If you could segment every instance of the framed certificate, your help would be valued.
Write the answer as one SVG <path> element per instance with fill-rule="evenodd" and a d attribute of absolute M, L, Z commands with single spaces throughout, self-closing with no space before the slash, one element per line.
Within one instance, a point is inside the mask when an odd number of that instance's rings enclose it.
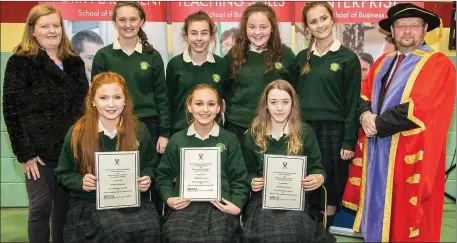
<path fill-rule="evenodd" d="M 97 179 L 96 190 L 96 198 L 97 210 L 114 209 L 140 206 L 140 193 L 138 185 L 137 178 L 139 175 L 139 155 L 138 151 L 127 151 L 123 152 L 95 152 L 95 166 Z"/>
<path fill-rule="evenodd" d="M 304 210 L 305 200 L 305 193 L 304 188 L 301 187 L 301 180 L 306 177 L 307 156 L 286 156 L 265 154 L 264 159 L 264 179 L 263 200 L 262 209 L 289 210 Z"/>
<path fill-rule="evenodd" d="M 180 197 L 191 199 L 191 201 L 204 201 L 221 200 L 221 170 L 220 166 L 221 164 L 220 157 L 221 155 L 219 147 L 209 147 L 197 148 L 190 147 L 186 148 L 181 148 L 180 153 Z"/>

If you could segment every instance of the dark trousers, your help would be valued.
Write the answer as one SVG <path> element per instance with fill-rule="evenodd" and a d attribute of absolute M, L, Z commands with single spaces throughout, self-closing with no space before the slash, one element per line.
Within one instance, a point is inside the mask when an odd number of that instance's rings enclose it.
<path fill-rule="evenodd" d="M 159 121 L 157 117 L 146 117 L 144 118 L 139 118 L 141 122 L 143 122 L 146 126 L 154 142 L 154 145 L 156 145 L 159 137 L 159 126 L 158 128 Z M 163 215 L 162 214 L 163 208 L 163 202 L 160 197 L 155 187 L 155 181 L 153 181 L 149 190 L 143 193 L 142 192 L 142 197 L 145 197 L 150 199 L 150 201 L 154 203 L 157 209 L 159 216 Z M 162 154 L 158 153 L 157 159 L 160 161 L 162 156 Z"/>
<path fill-rule="evenodd" d="M 63 242 L 63 231 L 67 212 L 69 208 L 69 191 L 56 181 L 54 175 L 54 170 L 57 163 L 51 163 L 45 160 L 46 166 L 37 165 L 40 173 L 40 178 L 36 180 L 27 178 L 25 174 L 26 187 L 28 195 L 29 203 L 28 232 L 29 242 L 36 243 L 48 243 L 50 238 L 50 220 L 51 218 L 52 240 L 53 243 Z"/>

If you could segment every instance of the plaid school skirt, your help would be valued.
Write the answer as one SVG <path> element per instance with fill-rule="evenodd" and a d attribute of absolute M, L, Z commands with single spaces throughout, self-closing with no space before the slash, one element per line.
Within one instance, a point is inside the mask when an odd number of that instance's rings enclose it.
<path fill-rule="evenodd" d="M 350 160 L 342 160 L 340 154 L 344 133 L 344 123 L 335 121 L 308 121 L 307 123 L 312 127 L 316 135 L 317 140 L 321 153 L 324 165 L 325 172 L 327 176 L 324 186 L 327 190 L 327 204 L 331 206 L 337 206 L 341 204 L 341 200 L 348 177 L 348 175 Z M 321 199 L 320 207 L 323 210 L 324 205 L 324 190 L 320 187 Z"/>
<path fill-rule="evenodd" d="M 243 225 L 242 242 L 257 242 L 261 243 L 294 242 L 336 242 L 336 239 L 327 231 L 323 225 L 310 215 L 309 208 L 307 204 L 304 211 L 292 211 L 278 210 L 262 209 L 262 191 L 259 192 L 252 193 L 243 213 Z"/>
<path fill-rule="evenodd" d="M 94 199 L 72 199 L 70 202 L 70 208 L 67 214 L 66 224 L 64 230 L 64 242 L 72 243 L 89 242 L 105 242 L 109 243 L 128 242 L 149 242 L 160 243 L 160 225 L 158 213 L 153 203 L 142 201 L 141 207 L 135 208 L 100 210 L 96 210 L 96 203 Z"/>
<path fill-rule="evenodd" d="M 202 242 L 225 243 L 240 242 L 240 220 L 238 216 L 234 216 L 220 211 L 208 202 L 191 202 L 186 208 L 179 210 L 174 210 L 169 208 L 163 217 L 162 232 L 162 242 L 175 242 L 198 243 Z"/>

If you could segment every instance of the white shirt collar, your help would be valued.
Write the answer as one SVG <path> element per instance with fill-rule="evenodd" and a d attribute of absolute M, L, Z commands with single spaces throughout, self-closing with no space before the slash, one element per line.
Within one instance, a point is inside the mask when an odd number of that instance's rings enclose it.
<path fill-rule="evenodd" d="M 191 59 L 190 54 L 188 50 L 185 50 L 183 54 L 183 60 L 188 63 L 192 62 L 193 65 L 198 65 Z M 205 62 L 215 63 L 215 60 L 212 52 L 210 51 L 208 51 L 207 56 Z"/>
<path fill-rule="evenodd" d="M 111 133 L 110 134 L 108 130 L 106 130 L 106 129 L 103 125 L 101 121 L 99 119 L 98 124 L 98 133 L 102 132 L 111 139 L 113 139 L 117 134 L 117 128 Z"/>
<path fill-rule="evenodd" d="M 187 136 L 191 136 L 195 135 L 195 137 L 200 139 L 203 140 L 208 139 L 210 135 L 214 137 L 218 137 L 220 129 L 219 125 L 215 122 L 210 132 L 206 136 L 202 138 L 196 131 L 194 125 L 194 123 L 192 123 L 189 127 L 187 132 Z"/>
<path fill-rule="evenodd" d="M 316 43 L 313 44 L 311 51 L 312 51 L 314 55 L 321 57 L 328 53 L 328 51 L 330 51 L 334 52 L 338 51 L 341 46 L 341 42 L 337 39 L 334 39 L 332 45 L 324 53 L 320 54 L 319 53 L 317 50 L 316 45 Z"/>
<path fill-rule="evenodd" d="M 130 52 L 128 52 L 123 49 L 122 48 L 118 39 L 115 40 L 113 44 L 113 49 L 117 50 L 122 49 L 123 52 L 130 56 L 135 51 L 136 51 L 141 54 L 143 49 L 138 37 L 137 38 L 137 43 L 134 49 Z"/>
<path fill-rule="evenodd" d="M 271 131 L 271 129 L 270 129 L 268 134 L 266 134 L 270 136 L 274 139 L 279 141 L 279 139 L 285 135 L 288 135 L 289 133 L 289 122 L 287 122 L 284 128 L 283 132 L 284 133 L 280 135 L 282 136 L 277 137 L 273 137 Z"/>
<path fill-rule="evenodd" d="M 261 53 L 265 51 L 267 49 L 256 49 L 251 43 L 249 46 L 249 50 L 257 53 Z"/>
<path fill-rule="evenodd" d="M 397 56 L 401 54 L 404 54 L 405 56 L 405 57 L 412 53 L 413 52 L 404 53 L 400 53 L 402 52 L 397 51 Z"/>

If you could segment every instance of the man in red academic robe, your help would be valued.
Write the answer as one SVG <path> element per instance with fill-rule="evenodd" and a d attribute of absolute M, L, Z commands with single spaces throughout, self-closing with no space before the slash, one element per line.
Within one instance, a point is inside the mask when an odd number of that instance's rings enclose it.
<path fill-rule="evenodd" d="M 440 20 L 436 14 L 409 3 L 395 5 L 388 10 L 388 18 L 379 21 L 379 26 L 386 31 L 391 32 L 398 51 L 381 56 L 374 64 L 367 78 L 363 83 L 359 113 L 362 126 L 357 147 L 356 155 L 352 161 L 351 168 L 342 204 L 357 211 L 353 229 L 362 234 L 366 242 L 439 242 L 444 194 L 444 185 L 446 157 L 446 137 L 454 107 L 456 84 L 456 70 L 450 59 L 443 54 L 435 51 L 423 42 L 426 32 L 434 29 L 440 25 Z"/>

